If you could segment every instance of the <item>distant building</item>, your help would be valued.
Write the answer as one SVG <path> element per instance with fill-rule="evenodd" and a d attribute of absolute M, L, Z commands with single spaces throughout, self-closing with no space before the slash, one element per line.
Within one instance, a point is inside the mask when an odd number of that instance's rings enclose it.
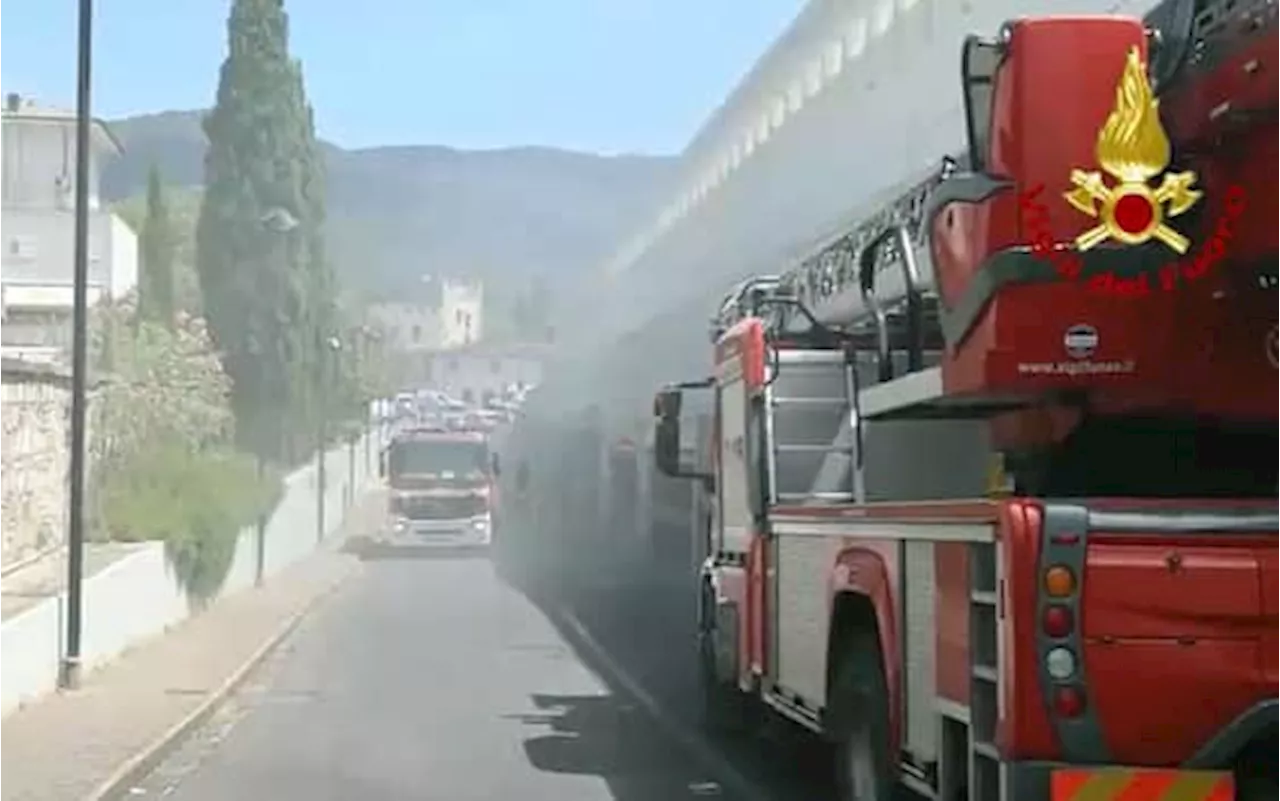
<path fill-rule="evenodd" d="M 406 302 L 374 303 L 368 307 L 369 322 L 378 328 L 386 345 L 394 351 L 434 350 L 440 347 L 442 341 L 440 320 L 438 310 L 431 306 Z"/>
<path fill-rule="evenodd" d="M 371 304 L 367 311 L 370 326 L 381 332 L 381 340 L 394 367 L 397 380 L 402 388 L 425 386 L 431 383 L 434 355 L 441 350 L 466 347 L 478 341 L 482 333 L 483 286 L 480 282 L 445 279 L 438 286 L 438 304 L 407 302 L 388 302 Z"/>
<path fill-rule="evenodd" d="M 367 308 L 368 324 L 380 333 L 380 340 L 393 369 L 400 388 L 420 384 L 422 374 L 427 370 L 431 355 L 440 348 L 442 340 L 439 311 L 435 306 L 405 302 L 374 303 Z"/>
<path fill-rule="evenodd" d="M 445 348 L 466 346 L 482 340 L 483 283 L 476 281 L 461 281 L 445 279 L 441 286 L 440 316 L 442 327 L 442 344 Z"/>
<path fill-rule="evenodd" d="M 73 270 L 75 171 L 75 115 L 65 110 L 38 106 L 16 94 L 6 95 L 2 115 L 3 162 L 0 201 L 2 252 L 0 271 L 0 304 L 3 316 L 0 339 L 5 354 L 34 358 L 55 358 L 69 346 Z M 122 298 L 136 287 L 138 278 L 138 247 L 136 234 L 119 218 L 100 205 L 99 182 L 103 162 L 121 153 L 121 146 L 103 123 L 95 121 L 91 131 L 89 203 L 89 303 Z"/>
<path fill-rule="evenodd" d="M 549 348 L 542 344 L 489 346 L 481 344 L 468 347 L 437 351 L 429 357 L 425 385 L 444 391 L 454 398 L 480 405 L 491 398 L 500 398 L 508 389 L 516 387 L 531 387 L 540 383 Z"/>

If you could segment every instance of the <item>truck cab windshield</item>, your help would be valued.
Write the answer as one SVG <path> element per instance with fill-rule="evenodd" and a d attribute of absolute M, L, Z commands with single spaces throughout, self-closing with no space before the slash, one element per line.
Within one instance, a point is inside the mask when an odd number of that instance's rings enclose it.
<path fill-rule="evenodd" d="M 483 475 L 487 468 L 487 449 L 483 444 L 472 442 L 440 441 L 415 441 L 393 444 L 390 454 L 390 473 L 395 476 L 452 473 L 458 476 Z"/>

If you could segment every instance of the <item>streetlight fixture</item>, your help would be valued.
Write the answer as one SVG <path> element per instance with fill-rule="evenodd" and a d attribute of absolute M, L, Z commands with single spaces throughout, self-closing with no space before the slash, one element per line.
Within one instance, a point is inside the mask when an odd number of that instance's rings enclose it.
<path fill-rule="evenodd" d="M 293 230 L 300 224 L 296 217 L 285 208 L 278 206 L 274 206 L 267 209 L 260 219 L 264 227 L 274 233 L 286 233 Z"/>
<path fill-rule="evenodd" d="M 84 507 L 85 491 L 87 350 L 89 210 L 92 50 L 92 0 L 80 0 L 78 10 L 76 141 L 74 212 L 72 367 L 68 508 L 69 513 L 68 532 L 66 642 L 58 679 L 64 689 L 76 689 L 80 685 L 83 590 L 82 579 L 84 555 Z"/>
<path fill-rule="evenodd" d="M 367 413 L 371 418 L 367 423 L 371 429 L 366 439 L 366 469 L 368 469 L 372 459 L 373 438 L 376 434 L 378 451 L 381 451 L 384 425 L 385 405 L 386 399 L 381 395 L 385 387 L 379 379 L 375 384 L 375 390 L 372 394 L 372 398 L 366 399 L 369 409 Z M 383 349 L 383 333 L 378 327 L 365 326 L 366 335 L 365 342 L 364 365 L 372 365 L 376 375 L 381 380 L 385 367 L 385 353 Z"/>

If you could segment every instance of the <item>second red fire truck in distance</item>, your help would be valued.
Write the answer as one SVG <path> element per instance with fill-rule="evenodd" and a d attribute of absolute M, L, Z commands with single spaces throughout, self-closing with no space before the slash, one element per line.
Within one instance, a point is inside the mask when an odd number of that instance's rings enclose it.
<path fill-rule="evenodd" d="M 493 536 L 493 512 L 495 505 L 496 462 L 492 458 L 487 434 L 473 431 L 452 431 L 440 426 L 406 424 L 395 432 L 383 455 L 382 470 L 388 485 L 388 512 L 386 524 L 373 544 L 386 548 L 447 548 L 478 550 L 489 549 Z"/>
<path fill-rule="evenodd" d="M 731 726 L 769 709 L 834 743 L 841 801 L 885 801 L 898 783 L 938 801 L 1198 799 L 1261 801 L 1276 798 L 1277 648 L 1276 95 L 1275 3 L 1166 1 L 1147 18 L 1028 18 L 1009 23 L 996 40 L 967 40 L 962 59 L 969 151 L 905 190 L 897 202 L 810 252 L 790 273 L 748 281 L 725 299 L 716 321 L 713 377 L 663 390 L 655 400 L 655 453 L 663 473 L 698 479 L 709 495 L 708 558 L 702 567 L 700 661 L 710 723 Z M 711 471 L 703 475 L 679 463 L 682 394 L 697 387 L 715 395 Z"/>

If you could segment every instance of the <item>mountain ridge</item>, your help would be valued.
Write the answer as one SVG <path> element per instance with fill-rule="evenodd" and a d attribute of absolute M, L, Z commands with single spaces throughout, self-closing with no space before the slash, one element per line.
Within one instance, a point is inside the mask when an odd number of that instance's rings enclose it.
<path fill-rule="evenodd" d="M 540 275 L 554 285 L 599 267 L 621 240 L 653 213 L 675 174 L 677 157 L 636 154 L 600 155 L 534 144 L 472 151 L 440 144 L 396 144 L 349 149 L 321 140 L 326 162 L 328 237 L 331 256 L 341 278 L 374 295 L 416 294 L 425 274 L 479 277 L 490 283 L 526 283 Z M 202 186 L 206 141 L 201 124 L 203 110 L 167 111 L 107 121 L 125 153 L 104 166 L 101 191 L 107 200 L 118 201 L 144 192 L 147 172 L 154 163 L 169 184 L 190 187 Z"/>

